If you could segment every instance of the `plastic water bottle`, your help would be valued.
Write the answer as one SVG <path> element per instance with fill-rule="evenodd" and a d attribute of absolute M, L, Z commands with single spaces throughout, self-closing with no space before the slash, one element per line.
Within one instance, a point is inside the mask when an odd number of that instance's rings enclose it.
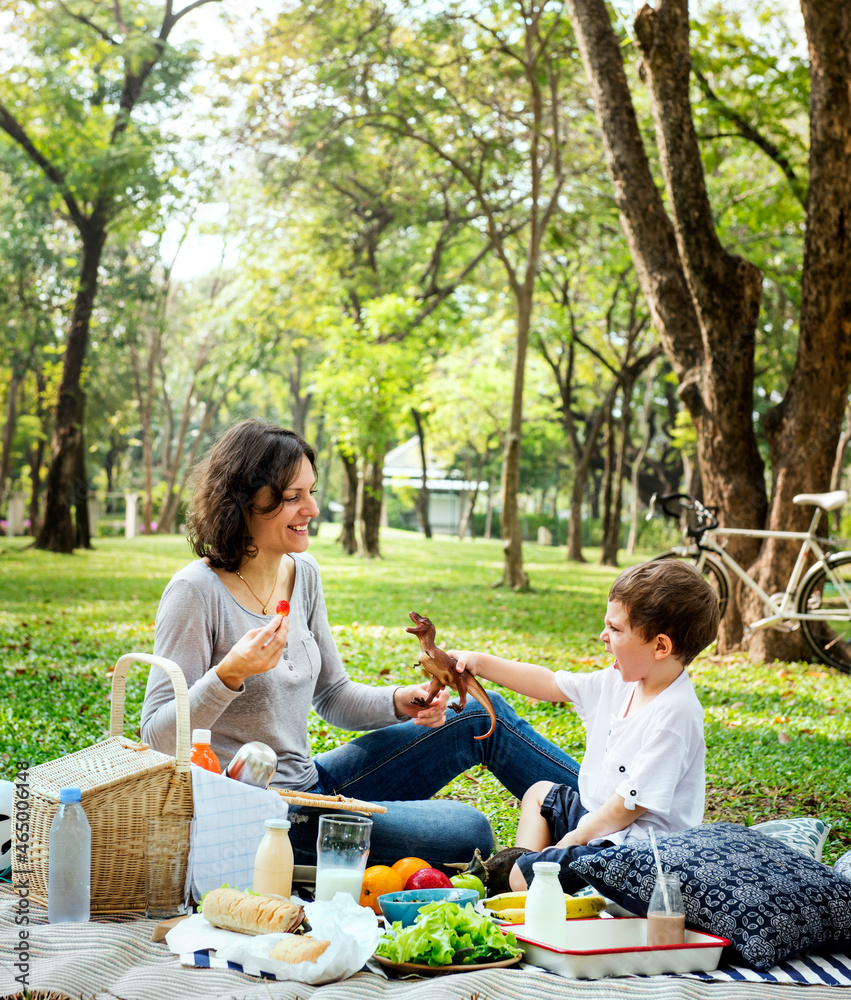
<path fill-rule="evenodd" d="M 81 802 L 81 789 L 76 787 L 67 787 L 60 790 L 60 805 L 51 824 L 49 836 L 48 891 L 48 922 L 53 923 L 90 921 L 91 853 L 91 829 Z"/>

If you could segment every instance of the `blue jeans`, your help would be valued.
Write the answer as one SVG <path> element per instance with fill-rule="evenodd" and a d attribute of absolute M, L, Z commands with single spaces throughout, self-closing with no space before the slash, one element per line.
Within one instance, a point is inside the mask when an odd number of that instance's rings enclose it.
<path fill-rule="evenodd" d="M 471 698 L 461 713 L 448 712 L 445 725 L 432 729 L 405 722 L 368 733 L 314 758 L 321 778 L 315 791 L 359 798 L 387 806 L 387 814 L 374 814 L 369 864 L 390 864 L 405 856 L 421 857 L 437 867 L 453 862 L 466 863 L 472 859 L 476 846 L 487 859 L 493 847 L 493 833 L 487 818 L 474 807 L 457 801 L 431 798 L 457 776 L 474 765 L 483 764 L 518 799 L 534 781 L 545 780 L 577 787 L 579 766 L 576 761 L 538 733 L 510 707 L 501 695 L 490 693 L 497 720 L 494 731 L 486 740 L 473 739 L 487 731 L 489 720 L 483 708 Z M 315 864 L 315 847 L 319 810 L 299 809 L 289 833 L 297 864 Z"/>

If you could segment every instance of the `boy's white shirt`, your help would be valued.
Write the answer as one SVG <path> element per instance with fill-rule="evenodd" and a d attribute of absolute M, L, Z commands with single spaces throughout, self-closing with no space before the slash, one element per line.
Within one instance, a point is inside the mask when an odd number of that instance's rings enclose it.
<path fill-rule="evenodd" d="M 591 673 L 554 672 L 556 684 L 575 707 L 586 728 L 586 748 L 578 779 L 581 804 L 590 812 L 596 811 L 615 794 L 622 796 L 627 810 L 638 805 L 646 809 L 631 826 L 601 838 L 619 844 L 627 840 L 647 839 L 649 826 L 658 834 L 691 828 L 702 823 L 705 801 L 705 746 L 702 709 L 686 670 L 648 704 L 624 717 L 637 683 L 624 683 L 618 671 L 612 667 Z"/>

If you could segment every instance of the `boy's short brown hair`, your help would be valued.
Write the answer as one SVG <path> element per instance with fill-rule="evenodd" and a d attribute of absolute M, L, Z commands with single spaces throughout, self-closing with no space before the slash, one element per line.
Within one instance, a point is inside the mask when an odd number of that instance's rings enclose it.
<path fill-rule="evenodd" d="M 627 614 L 630 627 L 647 642 L 664 633 L 672 640 L 673 654 L 687 666 L 716 637 L 720 618 L 717 594 L 692 564 L 676 559 L 662 559 L 639 564 L 624 571 L 616 579 L 609 593 L 609 600 L 621 603 Z"/>

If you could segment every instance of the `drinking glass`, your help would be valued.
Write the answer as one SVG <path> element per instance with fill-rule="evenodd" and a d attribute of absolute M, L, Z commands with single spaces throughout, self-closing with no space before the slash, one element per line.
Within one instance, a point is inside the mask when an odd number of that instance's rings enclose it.
<path fill-rule="evenodd" d="M 348 813 L 344 814 L 325 814 L 320 817 L 317 841 L 317 859 L 315 900 L 332 900 L 336 892 L 347 892 L 357 903 L 360 899 L 363 877 L 369 852 L 372 819 L 357 814 Z"/>
<path fill-rule="evenodd" d="M 191 877 L 190 852 L 194 820 L 163 817 L 147 820 L 145 859 L 146 916 L 150 919 L 162 919 L 189 913 Z"/>

